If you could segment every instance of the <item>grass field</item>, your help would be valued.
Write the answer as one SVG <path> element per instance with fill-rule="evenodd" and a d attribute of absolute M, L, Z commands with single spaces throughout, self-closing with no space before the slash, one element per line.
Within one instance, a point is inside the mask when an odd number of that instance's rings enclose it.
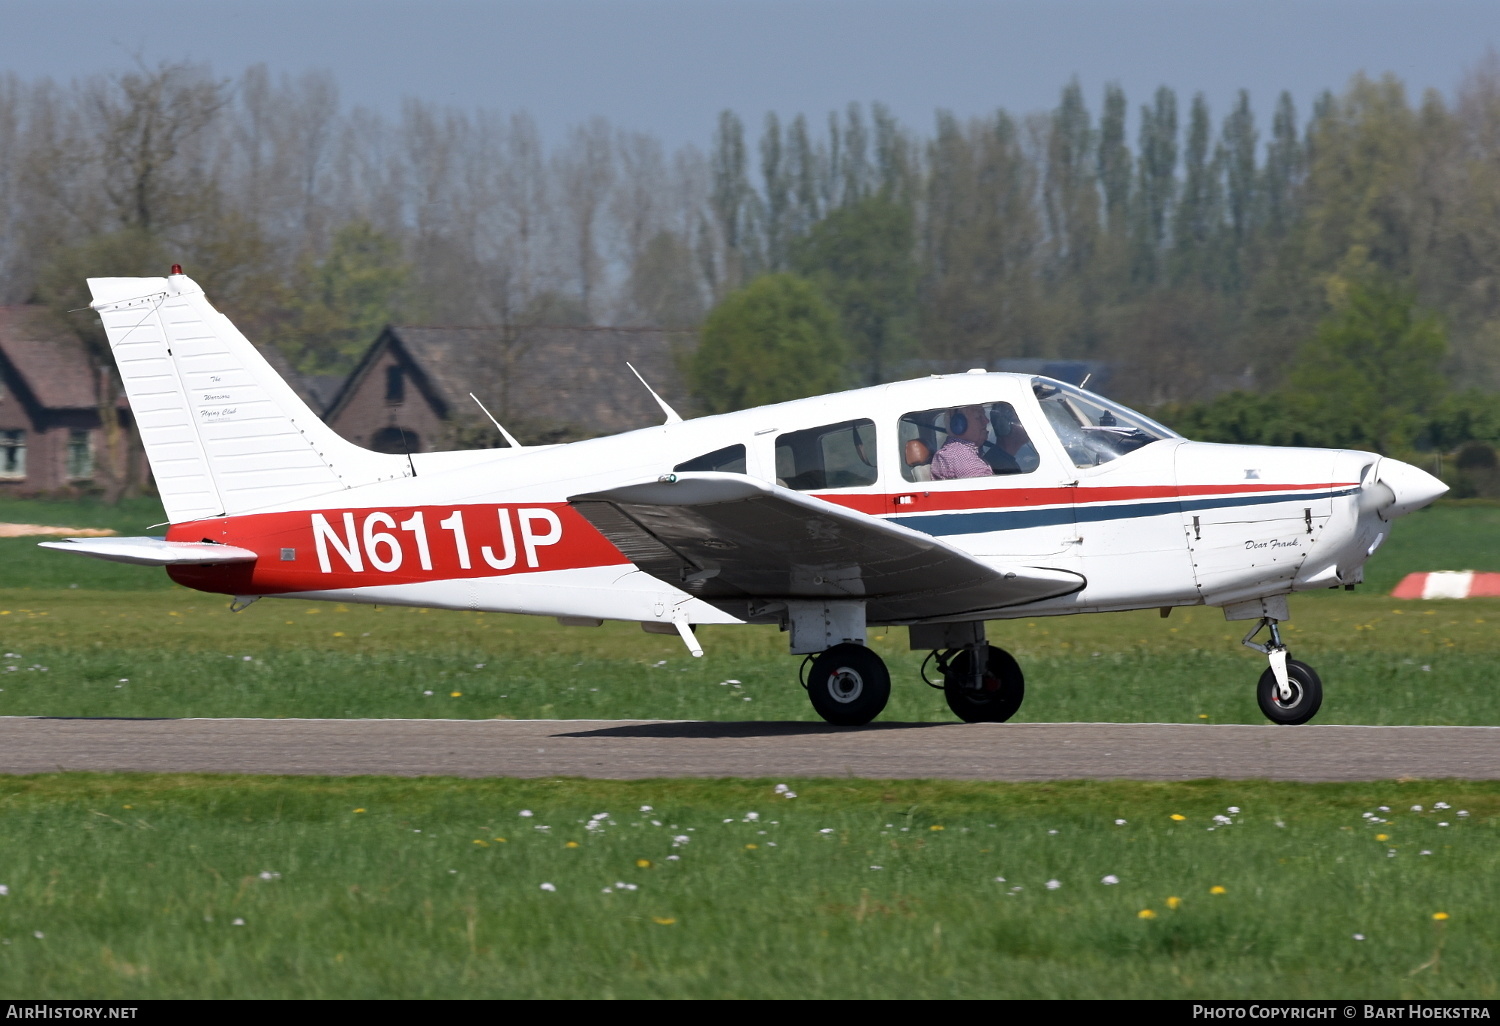
<path fill-rule="evenodd" d="M 233 615 L 224 599 L 179 588 L 158 571 L 78 558 L 37 548 L 34 539 L 2 539 L 0 557 L 0 715 L 419 717 L 810 719 L 814 714 L 794 681 L 798 660 L 785 654 L 785 638 L 772 628 L 708 627 L 701 632 L 706 658 L 692 660 L 675 638 L 644 634 L 632 625 L 564 629 L 549 619 L 267 599 Z M 1500 506 L 1437 507 L 1403 521 L 1371 567 L 1372 583 L 1357 593 L 1321 592 L 1295 597 L 1286 636 L 1296 655 L 1318 668 L 1328 688 L 1320 723 L 1500 723 L 1500 690 L 1493 687 L 1500 646 L 1500 600 L 1400 602 L 1379 595 L 1410 569 L 1500 568 Z M 1263 722 L 1252 693 L 1264 659 L 1237 644 L 1246 625 L 1226 623 L 1216 609 L 1179 609 L 1165 622 L 1152 612 L 996 622 L 990 637 L 1017 655 L 1028 677 L 1028 697 L 1017 720 Z M 906 631 L 877 632 L 871 643 L 890 663 L 896 687 L 884 718 L 915 721 L 952 719 L 940 694 L 919 684 L 920 654 L 906 651 Z M 120 511 L 94 505 L 0 503 L 0 518 L 58 520 L 139 531 L 160 513 L 144 503 Z"/>
<path fill-rule="evenodd" d="M 764 781 L 303 780 L 69 775 L 6 780 L 0 803 L 0 991 L 16 997 L 1060 997 L 1500 997 L 1498 785 L 1448 782 L 1299 786 L 1256 783 L 1006 785 L 961 783 L 790 780 L 791 800 Z"/>

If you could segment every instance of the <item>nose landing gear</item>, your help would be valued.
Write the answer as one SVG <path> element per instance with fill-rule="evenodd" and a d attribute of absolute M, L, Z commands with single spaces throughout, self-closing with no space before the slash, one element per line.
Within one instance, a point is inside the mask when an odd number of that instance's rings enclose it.
<path fill-rule="evenodd" d="M 1242 641 L 1244 645 L 1267 655 L 1270 665 L 1261 675 L 1257 685 L 1257 700 L 1262 713 L 1275 724 L 1299 725 L 1310 721 L 1320 708 L 1323 696 L 1321 679 L 1309 665 L 1290 658 L 1288 650 L 1281 640 L 1277 619 L 1263 616 Z M 1263 629 L 1269 629 L 1269 642 L 1261 645 L 1252 639 Z"/>

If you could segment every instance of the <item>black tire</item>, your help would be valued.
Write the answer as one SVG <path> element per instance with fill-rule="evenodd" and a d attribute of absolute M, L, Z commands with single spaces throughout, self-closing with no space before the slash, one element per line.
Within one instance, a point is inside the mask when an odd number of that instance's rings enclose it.
<path fill-rule="evenodd" d="M 969 687 L 971 654 L 966 650 L 960 652 L 949 661 L 944 677 L 944 695 L 952 712 L 966 722 L 1003 722 L 1009 720 L 1019 709 L 1024 698 L 1024 676 L 1016 660 L 1005 650 L 992 645 L 988 649 L 988 663 L 982 689 Z"/>
<path fill-rule="evenodd" d="M 883 711 L 890 696 L 890 675 L 882 659 L 867 647 L 845 642 L 823 652 L 812 662 L 807 688 L 809 697 L 816 712 L 828 723 L 843 726 L 860 726 L 868 723 Z"/>
<path fill-rule="evenodd" d="M 1262 673 L 1257 686 L 1257 698 L 1260 709 L 1271 722 L 1283 725 L 1299 725 L 1308 722 L 1319 710 L 1323 696 L 1322 682 L 1317 673 L 1307 664 L 1289 658 L 1287 662 L 1288 680 L 1293 692 L 1291 698 L 1284 703 L 1280 698 L 1274 674 L 1269 667 Z"/>

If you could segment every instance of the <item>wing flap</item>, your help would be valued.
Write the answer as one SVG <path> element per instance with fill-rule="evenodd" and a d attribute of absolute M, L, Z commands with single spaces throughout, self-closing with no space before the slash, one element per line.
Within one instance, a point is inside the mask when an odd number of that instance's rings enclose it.
<path fill-rule="evenodd" d="M 1073 592 L 1085 584 L 1081 575 L 1060 569 L 990 565 L 937 538 L 765 482 L 737 474 L 702 473 L 620 487 L 572 497 L 570 503 L 643 571 L 723 608 L 749 601 L 856 597 L 866 602 L 869 619 L 879 622 L 919 620 L 1006 607 Z"/>
<path fill-rule="evenodd" d="M 254 562 L 259 556 L 254 551 L 222 544 L 203 542 L 176 542 L 154 537 L 112 537 L 108 538 L 71 538 L 38 543 L 42 547 L 89 556 L 110 561 L 149 566 L 198 565 Z"/>

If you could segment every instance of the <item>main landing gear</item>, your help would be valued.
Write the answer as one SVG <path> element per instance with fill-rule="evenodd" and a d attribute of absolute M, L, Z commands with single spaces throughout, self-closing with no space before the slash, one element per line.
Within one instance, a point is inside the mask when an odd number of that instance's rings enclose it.
<path fill-rule="evenodd" d="M 1300 725 L 1310 721 L 1320 708 L 1323 695 L 1321 678 L 1309 665 L 1291 658 L 1281 639 L 1277 619 L 1264 615 L 1243 640 L 1243 644 L 1267 655 L 1270 665 L 1260 676 L 1257 686 L 1257 700 L 1262 713 L 1275 724 Z M 1269 641 L 1264 645 L 1253 640 L 1262 629 L 1269 629 Z"/>
<path fill-rule="evenodd" d="M 917 625 L 910 628 L 910 648 L 930 652 L 922 667 L 922 678 L 928 685 L 942 690 L 951 711 L 965 722 L 1003 722 L 1015 715 L 1024 698 L 1024 675 L 1011 654 L 986 642 L 982 620 L 962 623 Z M 890 674 L 882 658 L 863 644 L 863 630 L 840 629 L 840 611 L 829 602 L 791 621 L 793 651 L 807 652 L 818 640 L 829 646 L 807 655 L 803 665 L 803 685 L 816 712 L 827 722 L 842 726 L 862 726 L 882 713 L 890 697 Z M 938 682 L 928 678 L 927 666 L 934 661 L 942 677 Z"/>

